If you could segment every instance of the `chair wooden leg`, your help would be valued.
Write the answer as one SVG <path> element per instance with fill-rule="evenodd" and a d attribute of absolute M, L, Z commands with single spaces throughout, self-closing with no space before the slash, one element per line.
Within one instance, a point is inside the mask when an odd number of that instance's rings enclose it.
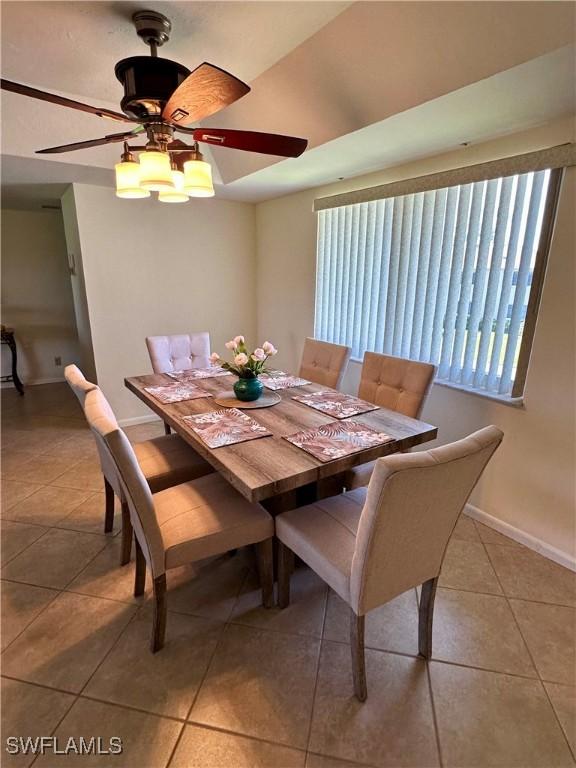
<path fill-rule="evenodd" d="M 266 608 L 272 608 L 274 603 L 273 588 L 273 539 L 269 538 L 257 544 L 258 563 L 258 567 L 260 582 L 262 593 L 262 605 Z"/>
<path fill-rule="evenodd" d="M 171 428 L 169 424 L 165 422 L 164 423 L 164 427 L 165 435 L 170 435 L 171 433 Z"/>
<path fill-rule="evenodd" d="M 115 498 L 114 490 L 106 478 L 104 478 L 105 498 L 105 521 L 104 530 L 106 534 L 113 530 Z"/>
<path fill-rule="evenodd" d="M 134 596 L 137 597 L 143 595 L 145 590 L 146 570 L 146 560 L 137 538 L 135 536 L 136 562 L 135 577 Z"/>
<path fill-rule="evenodd" d="M 293 568 L 294 557 L 294 553 L 286 546 L 282 542 L 278 541 L 278 607 L 283 608 L 288 607 L 290 600 L 290 581 Z"/>
<path fill-rule="evenodd" d="M 151 642 L 151 651 L 155 653 L 162 649 L 164 645 L 166 626 L 167 611 L 166 588 L 166 573 L 153 579 L 154 604 L 153 613 L 153 626 Z"/>
<path fill-rule="evenodd" d="M 127 502 L 121 502 L 122 518 L 122 524 L 121 559 L 121 565 L 124 566 L 130 562 L 133 531 Z"/>
<path fill-rule="evenodd" d="M 364 702 L 367 697 L 367 690 L 364 647 L 364 636 L 365 616 L 359 616 L 350 608 L 350 639 L 354 688 L 355 694 L 359 701 Z"/>
<path fill-rule="evenodd" d="M 434 604 L 438 578 L 434 578 L 422 583 L 419 607 L 419 638 L 419 654 L 427 659 L 431 658 L 432 650 L 433 616 Z"/>

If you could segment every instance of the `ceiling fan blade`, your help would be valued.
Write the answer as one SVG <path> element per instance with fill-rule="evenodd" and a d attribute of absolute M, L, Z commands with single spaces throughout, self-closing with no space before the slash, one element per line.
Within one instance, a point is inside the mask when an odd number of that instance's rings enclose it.
<path fill-rule="evenodd" d="M 304 152 L 308 143 L 306 139 L 275 134 L 271 134 L 258 132 L 227 129 L 198 128 L 193 130 L 193 136 L 195 141 L 221 146 L 229 148 L 285 157 L 298 157 Z"/>
<path fill-rule="evenodd" d="M 104 108 L 98 108 L 54 94 L 36 89 L 28 86 L 4 79 L 0 79 L 0 87 L 5 90 L 22 95 L 85 112 L 117 121 L 128 122 L 134 122 L 136 121 L 120 113 Z"/>
<path fill-rule="evenodd" d="M 245 95 L 250 91 L 250 87 L 228 72 L 208 63 L 204 62 L 193 71 L 178 87 L 172 94 L 164 108 L 162 118 L 173 123 L 185 125 L 192 122 L 197 122 L 217 112 Z"/>
<path fill-rule="evenodd" d="M 124 132 L 122 133 L 113 134 L 97 139 L 89 140 L 58 146 L 36 151 L 36 154 L 47 154 L 68 152 L 107 144 L 125 141 L 135 136 L 136 132 Z"/>

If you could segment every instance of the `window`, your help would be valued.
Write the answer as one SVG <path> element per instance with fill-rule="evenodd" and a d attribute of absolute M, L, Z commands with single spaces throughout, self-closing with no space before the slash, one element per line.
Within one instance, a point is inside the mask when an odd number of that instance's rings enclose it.
<path fill-rule="evenodd" d="M 521 396 L 528 361 L 561 171 L 544 170 L 328 209 L 319 211 L 315 321 L 315 337 L 351 346 L 353 358 L 361 359 L 366 350 L 431 362 L 438 366 L 438 380 L 499 396 Z"/>

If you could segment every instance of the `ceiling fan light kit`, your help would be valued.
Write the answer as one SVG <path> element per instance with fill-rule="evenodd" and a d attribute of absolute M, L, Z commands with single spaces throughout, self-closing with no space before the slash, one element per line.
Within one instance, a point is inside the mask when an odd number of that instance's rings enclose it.
<path fill-rule="evenodd" d="M 185 180 L 184 173 L 176 168 L 172 168 L 171 175 L 172 175 L 173 189 L 160 192 L 157 199 L 161 202 L 170 203 L 175 203 L 188 202 L 189 196 L 184 190 L 184 184 Z"/>
<path fill-rule="evenodd" d="M 150 191 L 160 192 L 171 190 L 173 186 L 171 171 L 171 160 L 169 154 L 165 151 L 153 149 L 147 149 L 139 155 L 140 169 L 140 186 Z"/>
<path fill-rule="evenodd" d="M 116 196 L 129 199 L 149 197 L 152 191 L 157 191 L 160 202 L 184 202 L 190 197 L 213 197 L 212 168 L 199 151 L 198 142 L 235 149 L 292 158 L 299 157 L 306 149 L 307 141 L 301 138 L 234 129 L 207 129 L 189 126 L 215 113 L 249 93 L 250 87 L 234 76 L 214 65 L 204 62 L 191 71 L 181 64 L 157 56 L 157 49 L 169 40 L 172 24 L 164 15 L 154 11 L 142 10 L 132 16 L 138 36 L 150 47 L 150 57 L 139 56 L 123 59 L 116 64 L 115 72 L 124 89 L 124 96 L 120 104 L 123 113 L 96 107 L 4 79 L 0 81 L 1 89 L 120 122 L 137 124 L 134 129 L 96 139 L 39 150 L 41 154 L 60 153 L 124 141 L 124 150 L 120 162 L 115 165 L 116 179 Z M 128 142 L 144 132 L 148 140 L 144 146 L 129 146 Z M 194 143 L 190 146 L 174 138 L 174 131 L 189 135 Z M 139 155 L 138 161 L 133 158 L 137 151 Z"/>
<path fill-rule="evenodd" d="M 140 164 L 134 160 L 133 156 L 128 150 L 125 144 L 125 151 L 122 156 L 121 161 L 115 165 L 116 185 L 116 195 L 121 198 L 130 199 L 146 198 L 150 196 L 150 191 L 143 188 L 140 184 L 140 179 L 141 175 L 140 168 Z"/>
<path fill-rule="evenodd" d="M 201 152 L 196 149 L 194 152 L 190 153 L 190 159 L 186 160 L 183 165 L 184 173 L 184 191 L 189 195 L 195 197 L 210 197 L 215 196 L 212 179 L 212 169 L 209 163 L 203 160 L 203 156 Z"/>

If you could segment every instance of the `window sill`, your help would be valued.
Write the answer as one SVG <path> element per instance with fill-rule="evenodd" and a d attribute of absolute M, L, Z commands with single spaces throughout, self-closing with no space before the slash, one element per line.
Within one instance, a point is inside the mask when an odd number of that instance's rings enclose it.
<path fill-rule="evenodd" d="M 434 384 L 485 399 L 505 406 L 523 409 L 525 408 L 523 396 L 515 398 L 510 396 L 490 393 L 481 391 L 468 386 L 451 382 L 435 379 Z"/>
<path fill-rule="evenodd" d="M 452 389 L 510 407 L 521 409 L 525 408 L 523 397 L 514 398 L 509 396 L 484 392 L 465 385 L 455 383 L 443 380 L 435 379 L 433 384 Z M 349 361 L 362 365 L 363 361 L 362 359 L 351 356 Z"/>

